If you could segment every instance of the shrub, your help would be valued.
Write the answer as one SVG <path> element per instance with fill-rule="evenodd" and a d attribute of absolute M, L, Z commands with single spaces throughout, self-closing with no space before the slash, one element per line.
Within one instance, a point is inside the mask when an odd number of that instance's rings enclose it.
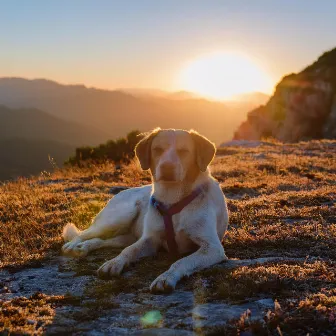
<path fill-rule="evenodd" d="M 87 146 L 76 148 L 75 156 L 70 157 L 65 163 L 66 165 L 77 166 L 82 166 L 83 162 L 102 163 L 107 161 L 111 161 L 115 163 L 129 163 L 134 157 L 134 149 L 136 145 L 143 137 L 139 130 L 134 130 L 127 134 L 126 138 L 120 138 L 116 140 L 108 140 L 105 144 L 101 144 L 95 147 Z"/>

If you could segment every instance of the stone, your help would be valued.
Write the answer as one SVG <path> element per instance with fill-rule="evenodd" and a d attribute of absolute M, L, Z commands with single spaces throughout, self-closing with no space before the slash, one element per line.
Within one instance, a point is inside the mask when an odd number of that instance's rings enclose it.
<path fill-rule="evenodd" d="M 217 327 L 225 325 L 228 321 L 235 319 L 239 319 L 248 309 L 251 314 L 251 320 L 262 320 L 265 315 L 266 310 L 269 309 L 274 308 L 274 301 L 271 299 L 264 299 L 262 300 L 254 301 L 240 305 L 232 305 L 221 303 L 210 303 L 199 305 L 194 308 L 192 313 L 196 328 L 211 327 Z"/>
<path fill-rule="evenodd" d="M 333 98 L 333 101 L 329 115 L 324 125 L 323 133 L 323 137 L 329 139 L 335 139 L 336 137 L 336 93 Z"/>
<path fill-rule="evenodd" d="M 5 302 L 17 297 L 23 297 L 40 300 L 45 298 L 49 295 L 73 295 L 76 304 L 66 303 L 57 305 L 52 323 L 46 327 L 46 335 L 64 334 L 71 330 L 80 335 L 159 335 L 163 336 L 178 335 L 184 336 L 194 335 L 194 328 L 208 328 L 224 326 L 230 319 L 238 319 L 248 308 L 251 312 L 251 319 L 262 319 L 266 310 L 274 308 L 274 301 L 268 297 L 239 305 L 220 302 L 216 302 L 201 304 L 196 304 L 193 290 L 186 290 L 182 285 L 169 295 L 154 295 L 146 288 L 125 293 L 111 294 L 107 293 L 103 300 L 102 304 L 106 303 L 106 300 L 112 300 L 113 305 L 104 307 L 97 316 L 89 317 L 96 312 L 88 310 L 86 303 L 98 304 L 97 309 L 99 309 L 100 299 L 91 298 L 87 297 L 86 290 L 95 285 L 97 278 L 94 274 L 86 275 L 80 275 L 72 269 L 81 265 L 79 260 L 60 256 L 56 256 L 36 264 L 30 264 L 26 267 L 18 268 L 12 275 L 6 270 L 0 271 L 0 283 L 9 289 L 11 293 L 0 293 L 0 302 Z M 242 260 L 232 259 L 212 267 L 231 269 L 243 266 L 249 266 L 271 262 L 278 262 L 290 260 L 309 261 L 304 258 L 293 258 L 269 257 L 268 258 L 246 259 Z M 203 279 L 203 286 L 207 287 L 206 279 Z M 36 323 L 43 323 L 39 319 Z M 129 278 L 125 277 L 125 282 Z"/>

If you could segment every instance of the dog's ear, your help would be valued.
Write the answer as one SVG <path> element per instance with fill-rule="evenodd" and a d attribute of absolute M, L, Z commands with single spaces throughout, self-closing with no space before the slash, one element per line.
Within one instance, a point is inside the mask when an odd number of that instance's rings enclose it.
<path fill-rule="evenodd" d="M 143 170 L 147 170 L 150 168 L 151 156 L 151 147 L 152 141 L 157 134 L 158 134 L 161 129 L 157 128 L 152 131 L 146 134 L 144 138 L 136 145 L 135 150 L 136 157 L 137 157 Z"/>
<path fill-rule="evenodd" d="M 191 135 L 195 144 L 196 152 L 196 161 L 199 168 L 202 172 L 206 171 L 208 166 L 211 162 L 213 159 L 216 152 L 216 148 L 215 144 L 210 141 L 205 137 L 201 135 L 197 132 L 193 130 L 188 131 Z"/>

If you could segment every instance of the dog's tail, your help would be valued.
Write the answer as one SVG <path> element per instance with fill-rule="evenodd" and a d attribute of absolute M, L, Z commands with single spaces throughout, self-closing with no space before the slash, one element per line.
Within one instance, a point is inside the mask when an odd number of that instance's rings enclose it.
<path fill-rule="evenodd" d="M 65 242 L 71 241 L 72 239 L 76 237 L 80 234 L 81 230 L 80 230 L 72 223 L 67 223 L 63 229 L 63 231 L 62 236 Z"/>

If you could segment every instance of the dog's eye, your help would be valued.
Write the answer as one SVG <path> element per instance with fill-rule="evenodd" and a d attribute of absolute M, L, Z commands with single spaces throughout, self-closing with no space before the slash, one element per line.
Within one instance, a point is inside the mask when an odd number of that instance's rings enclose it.
<path fill-rule="evenodd" d="M 189 150 L 185 148 L 180 148 L 182 149 L 178 149 L 178 153 L 180 156 L 184 156 L 188 154 L 189 152 Z"/>
<path fill-rule="evenodd" d="M 154 149 L 153 147 L 153 151 L 155 155 L 161 155 L 163 152 L 164 151 L 163 148 L 159 147 L 155 147 Z"/>

